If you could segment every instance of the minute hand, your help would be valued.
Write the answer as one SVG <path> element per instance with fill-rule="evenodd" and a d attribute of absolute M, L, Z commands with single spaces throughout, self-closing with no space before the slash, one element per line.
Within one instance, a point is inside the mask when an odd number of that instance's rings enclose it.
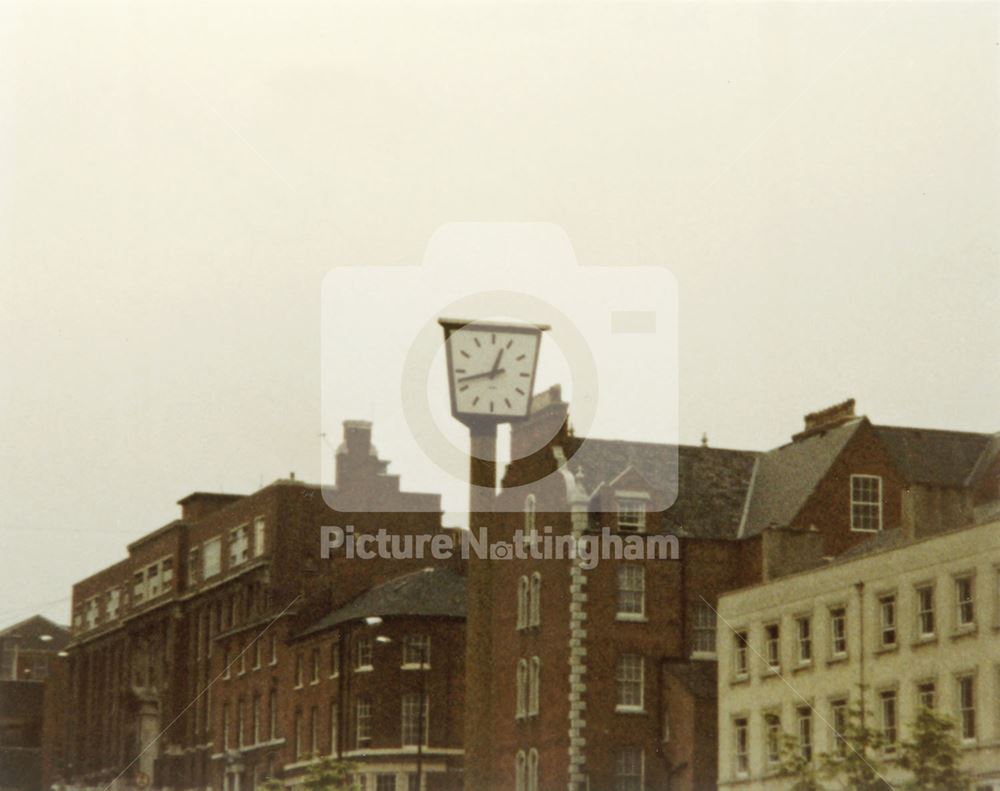
<path fill-rule="evenodd" d="M 505 369 L 501 368 L 502 369 L 492 370 L 476 374 L 461 377 L 456 380 L 459 382 L 465 382 L 482 378 L 492 378 L 495 376 L 505 372 Z"/>

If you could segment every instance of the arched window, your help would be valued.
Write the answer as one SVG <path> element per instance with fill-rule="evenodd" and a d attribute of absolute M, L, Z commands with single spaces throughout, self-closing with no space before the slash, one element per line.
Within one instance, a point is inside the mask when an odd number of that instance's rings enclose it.
<path fill-rule="evenodd" d="M 528 669 L 526 660 L 520 659 L 517 666 L 516 681 L 516 718 L 524 718 L 526 711 L 526 692 Z"/>
<path fill-rule="evenodd" d="M 529 584 L 527 576 L 522 576 L 519 580 L 518 590 L 517 613 L 517 629 L 520 630 L 528 627 L 529 601 Z"/>
<path fill-rule="evenodd" d="M 526 784 L 526 759 L 525 752 L 522 750 L 516 754 L 515 771 L 515 791 L 527 791 Z"/>
<path fill-rule="evenodd" d="M 539 785 L 539 755 L 537 749 L 533 748 L 529 751 L 527 765 L 527 791 L 538 791 Z"/>
<path fill-rule="evenodd" d="M 524 509 L 524 537 L 526 541 L 534 541 L 537 535 L 536 524 L 536 498 L 534 494 L 528 494 L 525 500 Z"/>
<path fill-rule="evenodd" d="M 540 674 L 540 660 L 538 656 L 532 657 L 528 676 L 529 680 L 528 707 L 528 716 L 537 716 L 539 712 Z"/>
<path fill-rule="evenodd" d="M 540 626 L 540 618 L 541 576 L 540 572 L 535 572 L 532 576 L 530 584 L 529 607 L 529 611 L 528 626 L 535 627 Z"/>

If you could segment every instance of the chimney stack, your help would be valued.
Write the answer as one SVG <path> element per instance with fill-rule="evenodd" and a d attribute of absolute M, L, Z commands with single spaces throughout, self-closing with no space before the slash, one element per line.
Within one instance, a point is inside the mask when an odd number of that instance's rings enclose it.
<path fill-rule="evenodd" d="M 796 441 L 839 426 L 856 418 L 855 409 L 855 399 L 851 398 L 842 402 L 815 412 L 806 414 L 804 418 L 804 430 L 792 436 L 792 440 Z"/>

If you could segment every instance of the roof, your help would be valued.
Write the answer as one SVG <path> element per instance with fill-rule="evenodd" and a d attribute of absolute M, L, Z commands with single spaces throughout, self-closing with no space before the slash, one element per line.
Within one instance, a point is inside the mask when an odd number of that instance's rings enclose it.
<path fill-rule="evenodd" d="M 63 649 L 69 641 L 70 633 L 68 628 L 60 625 L 41 615 L 36 615 L 0 630 L 0 640 L 13 638 L 18 640 L 18 644 L 21 649 L 35 650 L 58 651 Z M 41 638 L 45 636 L 51 637 L 47 640 Z"/>
<path fill-rule="evenodd" d="M 876 431 L 903 477 L 913 483 L 962 487 L 991 441 L 991 435 L 967 432 L 883 426 L 874 426 Z"/>
<path fill-rule="evenodd" d="M 673 498 L 675 479 L 677 500 L 664 514 L 664 525 L 678 536 L 710 538 L 736 538 L 758 452 L 685 445 L 673 445 L 616 440 L 588 439 L 577 441 L 576 447 L 566 449 L 573 454 L 569 464 L 571 469 L 580 469 L 586 491 L 594 491 L 601 483 L 609 484 L 631 467 L 668 501 Z"/>
<path fill-rule="evenodd" d="M 906 543 L 906 538 L 900 528 L 891 528 L 878 531 L 869 537 L 838 555 L 837 560 L 847 560 L 885 550 L 893 549 Z"/>
<path fill-rule="evenodd" d="M 296 636 L 301 637 L 330 629 L 340 624 L 375 616 L 386 617 L 413 616 L 466 618 L 466 599 L 465 578 L 453 569 L 442 567 L 429 567 L 388 581 L 370 588 L 347 604 L 327 615 L 302 631 Z"/>
<path fill-rule="evenodd" d="M 1000 432 L 992 435 L 988 440 L 981 454 L 966 480 L 966 485 L 977 485 L 981 479 L 987 472 L 1000 453 Z"/>
<path fill-rule="evenodd" d="M 813 434 L 763 454 L 759 460 L 743 532 L 744 536 L 755 535 L 770 526 L 785 526 L 792 521 L 865 419 L 860 418 L 821 432 Z"/>
<path fill-rule="evenodd" d="M 705 699 L 715 699 L 717 695 L 717 663 L 702 661 L 683 661 L 677 662 L 669 661 L 664 664 L 665 671 L 674 677 L 695 697 Z"/>

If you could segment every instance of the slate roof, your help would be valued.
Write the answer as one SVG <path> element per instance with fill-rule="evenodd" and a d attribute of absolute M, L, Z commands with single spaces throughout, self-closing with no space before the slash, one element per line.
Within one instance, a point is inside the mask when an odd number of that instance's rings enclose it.
<path fill-rule="evenodd" d="M 763 454 L 760 458 L 752 489 L 743 536 L 755 535 L 771 525 L 784 526 L 790 523 L 861 425 L 864 418 L 858 418 L 823 432 L 816 433 Z"/>
<path fill-rule="evenodd" d="M 1000 453 L 1000 432 L 992 435 L 988 440 L 979 458 L 966 479 L 966 485 L 975 485 L 986 472 Z"/>
<path fill-rule="evenodd" d="M 693 696 L 703 699 L 715 699 L 717 695 L 717 663 L 701 661 L 667 662 L 664 666 L 665 671 L 679 680 L 689 691 Z"/>
<path fill-rule="evenodd" d="M 676 535 L 710 538 L 736 538 L 757 456 L 757 452 L 684 445 L 673 445 L 598 439 L 577 440 L 567 451 L 573 454 L 568 466 L 572 471 L 582 470 L 582 483 L 589 493 L 602 483 L 610 483 L 631 466 L 647 481 L 660 497 L 673 498 L 675 491 L 671 482 L 676 479 L 676 502 L 664 514 L 664 526 Z"/>
<path fill-rule="evenodd" d="M 31 650 L 58 651 L 64 649 L 70 639 L 70 633 L 67 627 L 58 624 L 41 615 L 36 615 L 0 630 L 0 641 L 11 638 L 17 639 L 20 648 Z M 52 640 L 41 640 L 43 635 L 51 636 Z"/>
<path fill-rule="evenodd" d="M 976 464 L 990 443 L 991 435 L 966 432 L 884 426 L 875 426 L 875 431 L 886 447 L 896 466 L 904 478 L 914 483 L 948 486 L 963 486 Z"/>
<path fill-rule="evenodd" d="M 340 624 L 369 617 L 419 616 L 465 618 L 466 612 L 466 598 L 465 577 L 452 569 L 444 567 L 431 567 L 396 578 L 372 587 L 345 605 L 335 610 L 302 631 L 296 637 L 302 637 L 332 628 Z"/>
<path fill-rule="evenodd" d="M 878 532 L 843 552 L 837 556 L 836 561 L 847 560 L 876 552 L 895 548 L 906 542 L 901 528 L 890 528 Z"/>

